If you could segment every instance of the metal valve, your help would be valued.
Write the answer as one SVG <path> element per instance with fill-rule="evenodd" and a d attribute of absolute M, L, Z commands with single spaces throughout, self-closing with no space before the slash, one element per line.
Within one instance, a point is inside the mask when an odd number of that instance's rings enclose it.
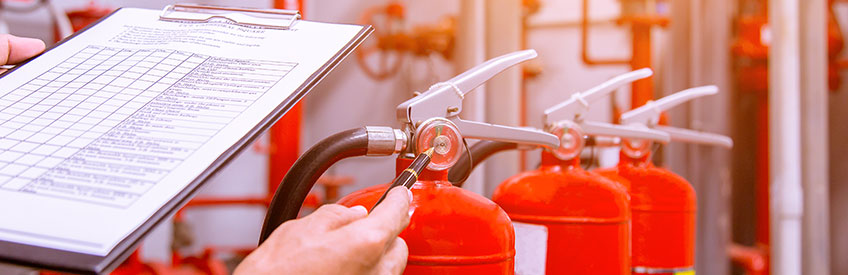
<path fill-rule="evenodd" d="M 650 101 L 640 107 L 627 112 L 621 115 L 621 122 L 624 124 L 646 127 L 664 132 L 670 136 L 671 140 L 692 143 L 722 146 L 728 148 L 732 148 L 733 144 L 733 140 L 727 136 L 704 132 L 667 126 L 657 125 L 662 112 L 689 101 L 704 96 L 718 94 L 718 87 L 710 85 L 687 89 L 664 97 L 655 101 Z"/>
<path fill-rule="evenodd" d="M 420 130 L 430 125 L 432 118 L 441 118 L 440 123 L 450 122 L 451 127 L 441 129 L 454 129 L 463 136 L 468 138 L 492 140 L 510 142 L 519 144 L 541 146 L 549 148 L 555 148 L 559 146 L 559 138 L 553 135 L 539 130 L 499 125 L 473 121 L 462 120 L 459 116 L 462 110 L 462 101 L 465 95 L 507 68 L 538 56 L 534 50 L 525 50 L 504 55 L 487 61 L 466 71 L 447 81 L 434 84 L 425 92 L 397 106 L 397 118 L 402 123 L 416 136 L 414 140 L 422 140 L 416 135 L 432 133 Z M 436 141 L 444 141 L 446 146 L 450 140 L 450 149 L 446 152 L 457 152 L 455 157 L 457 160 L 462 149 L 461 138 L 457 140 L 449 136 Z M 431 166 L 439 162 L 437 156 L 431 161 Z"/>
<path fill-rule="evenodd" d="M 591 103 L 600 99 L 622 86 L 634 81 L 648 77 L 652 75 L 652 70 L 645 68 L 619 75 L 605 82 L 586 91 L 574 94 L 567 100 L 545 110 L 544 115 L 544 121 L 548 131 L 560 137 L 560 146 L 550 151 L 560 159 L 569 159 L 577 157 L 585 144 L 584 135 L 626 138 L 637 143 L 643 140 L 654 140 L 667 143 L 670 139 L 668 134 L 642 126 L 630 125 L 617 125 L 603 122 L 585 121 L 585 114 L 589 109 Z"/>

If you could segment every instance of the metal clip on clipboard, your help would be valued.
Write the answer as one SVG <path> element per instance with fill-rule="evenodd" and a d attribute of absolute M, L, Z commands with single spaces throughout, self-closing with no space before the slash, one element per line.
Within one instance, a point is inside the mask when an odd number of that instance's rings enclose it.
<path fill-rule="evenodd" d="M 268 28 L 285 30 L 290 28 L 295 22 L 301 18 L 300 12 L 296 10 L 264 9 L 232 8 L 190 4 L 175 4 L 166 6 L 160 14 L 159 19 L 163 21 L 188 22 L 207 22 L 217 18 L 229 20 L 235 24 L 244 26 Z"/>

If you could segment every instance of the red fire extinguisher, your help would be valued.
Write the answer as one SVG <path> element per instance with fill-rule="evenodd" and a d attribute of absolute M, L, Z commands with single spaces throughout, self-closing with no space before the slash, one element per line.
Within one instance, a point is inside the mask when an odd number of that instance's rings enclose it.
<path fill-rule="evenodd" d="M 516 234 L 516 272 L 522 274 L 630 274 L 630 209 L 626 183 L 612 181 L 581 167 L 579 155 L 585 145 L 585 136 L 642 139 L 667 141 L 669 135 L 643 127 L 632 127 L 583 120 L 589 104 L 605 96 L 619 87 L 652 74 L 651 69 L 643 69 L 621 75 L 585 92 L 573 95 L 570 99 L 545 111 L 545 122 L 548 131 L 560 138 L 560 145 L 556 150 L 543 150 L 541 165 L 538 169 L 521 173 L 508 179 L 496 189 L 492 199 L 507 212 L 514 223 Z M 476 164 L 497 151 L 518 148 L 504 143 L 483 141 L 476 143 L 469 154 Z M 469 172 L 462 159 L 451 172 L 451 178 L 461 180 L 463 174 Z"/>
<path fill-rule="evenodd" d="M 539 244 L 547 246 L 543 254 L 537 246 L 532 247 L 540 258 L 534 266 L 518 266 L 530 272 L 553 274 L 630 274 L 630 222 L 631 216 L 627 191 L 622 185 L 581 168 L 579 155 L 583 148 L 585 136 L 621 136 L 633 138 L 664 140 L 668 138 L 666 134 L 646 129 L 583 120 L 588 104 L 606 95 L 621 86 L 642 78 L 649 77 L 652 73 L 648 68 L 621 75 L 585 92 L 576 94 L 570 99 L 545 111 L 545 122 L 548 131 L 560 137 L 560 147 L 554 150 L 542 152 L 542 163 L 538 169 L 521 173 L 506 180 L 494 191 L 493 200 L 507 212 L 515 224 L 517 249 L 521 250 L 523 244 L 529 246 L 535 239 L 524 238 L 525 233 L 531 236 L 541 236 L 547 234 L 547 242 L 536 240 Z M 518 265 L 524 265 L 526 259 L 520 256 L 516 259 Z"/>
<path fill-rule="evenodd" d="M 632 233 L 632 266 L 633 274 L 694 274 L 694 264 L 696 213 L 696 195 L 690 183 L 683 178 L 666 169 L 654 166 L 651 161 L 651 142 L 643 141 L 623 141 L 618 165 L 612 168 L 594 170 L 600 174 L 626 178 L 631 184 L 630 193 L 633 222 Z M 621 119 L 622 124 L 641 125 L 667 133 L 673 141 L 718 145 L 732 147 L 733 141 L 725 136 L 658 125 L 661 112 L 679 104 L 698 97 L 718 93 L 716 86 L 704 86 L 681 91 L 622 114 Z"/>
<path fill-rule="evenodd" d="M 330 165 L 341 159 L 354 156 L 399 154 L 397 162 L 397 173 L 403 170 L 411 163 L 411 158 L 431 148 L 435 149 L 430 163 L 412 187 L 413 199 L 410 208 L 413 212 L 409 225 L 400 235 L 410 248 L 405 274 L 513 274 L 514 232 L 507 214 L 493 202 L 472 192 L 452 186 L 447 179 L 447 169 L 456 163 L 464 147 L 463 137 L 495 140 L 556 148 L 560 139 L 542 131 L 462 120 L 458 116 L 461 110 L 464 95 L 506 68 L 535 57 L 535 50 L 526 50 L 505 55 L 485 62 L 447 81 L 434 85 L 426 92 L 399 105 L 397 109 L 398 118 L 403 125 L 402 130 L 383 127 L 368 127 L 346 131 L 326 138 L 307 151 L 297 160 L 283 180 L 269 208 L 260 238 L 260 242 L 269 236 L 274 229 L 287 220 L 296 218 L 302 201 L 317 179 Z M 371 208 L 386 189 L 388 185 L 377 185 L 353 193 L 341 199 L 339 203 L 350 206 L 359 205 Z"/>

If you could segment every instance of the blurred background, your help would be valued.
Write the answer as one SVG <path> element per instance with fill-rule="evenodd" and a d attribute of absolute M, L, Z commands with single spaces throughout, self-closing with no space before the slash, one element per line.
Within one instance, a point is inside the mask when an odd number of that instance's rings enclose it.
<path fill-rule="evenodd" d="M 542 110 L 617 75 L 641 67 L 653 68 L 656 76 L 618 91 L 605 103 L 592 106 L 589 120 L 614 122 L 618 114 L 651 100 L 694 86 L 713 84 L 720 88 L 720 94 L 688 103 L 664 114 L 664 124 L 724 134 L 736 141 L 733 149 L 674 143 L 658 148 L 653 161 L 690 180 L 698 195 L 696 266 L 697 274 L 767 274 L 771 244 L 770 207 L 780 207 L 781 194 L 771 191 L 769 185 L 782 182 L 803 189 L 803 243 L 798 249 L 805 274 L 848 274 L 848 221 L 840 219 L 848 214 L 848 107 L 848 86 L 845 82 L 848 62 L 843 52 L 845 30 L 841 27 L 848 23 L 848 0 L 803 1 L 792 17 L 777 19 L 799 23 L 795 40 L 774 33 L 769 23 L 769 0 L 432 0 L 428 1 L 278 0 L 192 1 L 225 6 L 301 9 L 306 20 L 374 25 L 375 33 L 266 135 L 213 178 L 192 203 L 150 235 L 128 264 L 137 272 L 178 268 L 201 273 L 225 273 L 256 245 L 268 197 L 297 156 L 319 140 L 339 131 L 369 125 L 398 127 L 394 108 L 406 99 L 489 58 L 520 49 L 536 49 L 540 57 L 497 77 L 466 97 L 462 118 L 508 125 L 543 128 Z M 62 1 L 4 0 L 0 2 L 0 32 L 39 38 L 49 44 L 120 7 L 160 9 L 173 1 L 153 0 L 66 0 Z M 330 168 L 306 203 L 311 209 L 362 188 L 392 180 L 394 157 L 346 159 Z M 538 165 L 540 155 L 531 151 L 499 153 L 473 172 L 465 188 L 488 197 L 505 178 Z M 592 166 L 605 167 L 617 164 L 618 148 L 599 148 L 583 153 Z M 795 43 L 794 54 L 784 46 L 778 54 L 768 52 L 774 43 Z M 770 58 L 777 68 L 789 76 L 769 75 Z M 780 61 L 785 53 L 799 57 L 800 63 Z"/>

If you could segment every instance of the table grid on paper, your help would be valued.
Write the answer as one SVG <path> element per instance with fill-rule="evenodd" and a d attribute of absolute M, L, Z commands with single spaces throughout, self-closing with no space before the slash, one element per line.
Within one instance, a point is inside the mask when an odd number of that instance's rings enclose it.
<path fill-rule="evenodd" d="M 297 63 L 222 58 L 171 50 L 143 49 L 127 49 L 97 46 L 89 46 L 23 85 L 0 96 L 0 189 L 37 194 L 118 207 L 127 207 L 229 123 L 293 68 Z"/>

